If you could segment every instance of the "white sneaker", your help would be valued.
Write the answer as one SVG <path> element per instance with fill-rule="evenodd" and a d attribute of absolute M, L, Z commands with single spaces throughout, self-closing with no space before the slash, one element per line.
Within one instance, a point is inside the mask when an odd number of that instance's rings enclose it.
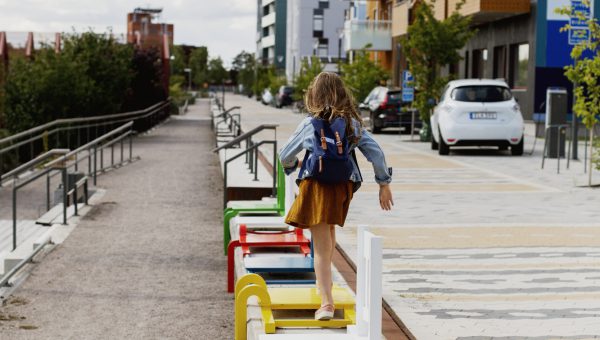
<path fill-rule="evenodd" d="M 330 320 L 333 318 L 335 310 L 334 306 L 330 304 L 328 304 L 320 307 L 315 313 L 315 320 L 323 321 Z"/>

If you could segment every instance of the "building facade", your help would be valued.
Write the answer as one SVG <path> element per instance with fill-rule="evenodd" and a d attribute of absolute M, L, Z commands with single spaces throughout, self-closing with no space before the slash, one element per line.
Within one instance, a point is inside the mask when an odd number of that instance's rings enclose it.
<path fill-rule="evenodd" d="M 287 7 L 287 45 L 286 50 L 287 60 L 285 69 L 288 80 L 293 80 L 300 70 L 301 60 L 313 56 L 318 56 L 327 71 L 337 71 L 337 59 L 345 59 L 346 54 L 343 46 L 345 17 L 350 8 L 348 2 L 336 0 L 288 0 Z"/>
<path fill-rule="evenodd" d="M 162 9 L 136 8 L 133 12 L 127 14 L 127 43 L 136 44 L 144 48 L 149 47 L 163 48 L 163 37 L 166 33 L 168 37 L 168 42 L 171 47 L 173 45 L 174 33 L 174 24 L 158 23 L 153 23 L 153 21 L 157 20 L 162 12 Z"/>
<path fill-rule="evenodd" d="M 455 75 L 458 79 L 471 78 L 502 78 L 508 83 L 519 102 L 525 119 L 529 120 L 540 119 L 545 110 L 546 90 L 550 87 L 566 87 L 571 98 L 572 85 L 564 75 L 564 66 L 571 64 L 570 53 L 574 43 L 571 32 L 560 33 L 560 28 L 566 25 L 570 19 L 556 14 L 555 10 L 561 7 L 581 3 L 580 0 L 467 0 L 459 12 L 472 18 L 472 26 L 478 31 L 460 52 L 463 59 L 459 64 L 447 66 L 441 73 Z M 408 0 L 399 0 L 394 3 L 392 11 L 393 79 L 394 84 L 399 85 L 401 72 L 407 68 L 406 60 L 401 51 L 401 38 L 405 37 L 415 9 L 422 1 Z M 453 13 L 459 0 L 437 0 L 434 4 L 434 13 L 437 19 L 444 19 Z M 600 0 L 592 0 L 591 16 L 600 17 Z"/>
<path fill-rule="evenodd" d="M 286 61 L 286 32 L 287 0 L 257 0 L 257 50 L 256 54 L 257 60 L 261 61 L 263 65 L 273 65 L 279 70 L 285 69 Z"/>

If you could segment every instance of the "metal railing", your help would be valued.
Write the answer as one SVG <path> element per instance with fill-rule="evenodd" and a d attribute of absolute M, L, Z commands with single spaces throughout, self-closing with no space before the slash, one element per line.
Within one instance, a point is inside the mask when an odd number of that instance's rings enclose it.
<path fill-rule="evenodd" d="M 561 173 L 560 172 L 560 163 L 562 147 L 562 143 L 566 141 L 566 132 L 572 124 L 556 124 L 546 126 L 545 135 L 544 147 L 543 151 L 541 168 L 544 169 L 545 159 L 550 156 L 547 155 L 549 150 L 550 137 L 549 135 L 552 130 L 556 130 L 558 135 L 556 148 L 557 168 L 557 174 Z M 566 159 L 567 157 L 567 170 L 570 166 L 570 157 L 572 138 L 570 138 L 568 142 Z"/>
<path fill-rule="evenodd" d="M 245 149 L 232 157 L 228 158 L 224 161 L 224 207 L 226 206 L 227 202 L 228 164 L 244 155 L 245 157 L 245 163 L 248 164 L 250 172 L 254 174 L 254 180 L 258 181 L 258 171 L 259 147 L 263 145 L 269 144 L 273 146 L 273 158 L 272 167 L 273 181 L 272 190 L 273 196 L 276 196 L 277 190 L 277 152 L 276 129 L 279 126 L 275 124 L 263 124 L 234 138 L 220 146 L 216 147 L 211 151 L 216 152 L 225 149 L 232 148 L 245 142 Z M 256 143 L 252 139 L 253 136 L 263 131 L 264 130 L 274 130 L 275 134 L 273 140 L 264 140 Z"/>
<path fill-rule="evenodd" d="M 71 151 L 64 149 L 57 149 L 51 150 L 22 165 L 1 177 L 4 178 L 13 177 L 12 196 L 13 242 L 13 251 L 17 246 L 17 191 L 42 177 L 46 176 L 46 210 L 51 211 L 50 194 L 50 180 L 58 171 L 62 177 L 62 210 L 63 224 L 67 223 L 67 209 L 69 205 L 68 197 L 72 195 L 76 216 L 78 212 L 78 188 L 84 187 L 84 203 L 88 203 L 88 178 L 92 176 L 94 185 L 96 185 L 97 174 L 111 168 L 119 167 L 134 160 L 132 138 L 135 134 L 132 128 L 135 122 L 131 121 Z M 87 171 L 80 180 L 74 183 L 73 188 L 69 188 L 68 174 L 70 169 L 75 173 L 79 171 L 79 164 L 86 161 L 88 162 Z M 111 149 L 111 164 L 104 167 L 103 160 L 104 149 Z M 119 142 L 121 158 L 119 163 L 115 162 L 114 148 Z M 128 160 L 124 156 L 124 140 L 128 138 L 129 156 Z M 23 178 L 20 175 L 33 170 L 32 174 Z M 100 155 L 100 167 L 98 167 L 98 155 Z M 49 158 L 55 158 L 48 162 Z"/>
<path fill-rule="evenodd" d="M 35 127 L 0 140 L 0 176 L 2 172 L 3 166 L 11 152 L 16 164 L 20 163 L 23 158 L 30 160 L 35 158 L 35 155 L 48 149 L 66 148 L 71 149 L 98 137 L 125 122 L 133 121 L 135 131 L 145 131 L 167 117 L 170 104 L 169 99 L 151 106 L 146 109 L 122 113 L 90 117 L 60 119 Z"/>
<path fill-rule="evenodd" d="M 238 113 L 230 113 L 234 110 L 241 108 L 239 106 L 235 106 L 231 108 L 220 113 L 215 116 L 211 116 L 211 127 L 215 131 L 216 139 L 216 146 L 219 142 L 223 142 L 225 140 L 219 139 L 219 137 L 224 138 L 231 137 L 235 137 L 239 136 L 242 132 L 241 121 L 241 115 Z M 225 129 L 220 129 L 221 125 L 225 125 Z M 220 119 L 220 120 L 215 123 L 215 119 Z"/>

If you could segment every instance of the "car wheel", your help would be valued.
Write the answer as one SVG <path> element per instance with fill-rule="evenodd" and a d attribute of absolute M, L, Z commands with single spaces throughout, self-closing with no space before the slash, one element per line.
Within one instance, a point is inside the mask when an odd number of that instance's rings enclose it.
<path fill-rule="evenodd" d="M 439 145 L 435 140 L 434 136 L 432 134 L 431 139 L 431 149 L 433 150 L 437 150 L 439 149 Z"/>
<path fill-rule="evenodd" d="M 371 132 L 374 134 L 380 133 L 381 129 L 381 127 L 377 127 L 376 121 L 375 118 L 375 113 L 371 113 L 370 116 L 370 124 Z"/>
<path fill-rule="evenodd" d="M 449 155 L 450 149 L 449 145 L 445 143 L 445 142 L 441 133 L 441 131 L 440 130 L 438 134 L 439 136 L 439 144 L 438 151 L 439 155 Z M 433 135 L 432 138 L 433 140 Z"/>
<path fill-rule="evenodd" d="M 511 148 L 511 154 L 514 156 L 519 156 L 523 155 L 524 147 L 524 135 L 521 139 L 521 141 L 516 145 L 512 145 Z"/>

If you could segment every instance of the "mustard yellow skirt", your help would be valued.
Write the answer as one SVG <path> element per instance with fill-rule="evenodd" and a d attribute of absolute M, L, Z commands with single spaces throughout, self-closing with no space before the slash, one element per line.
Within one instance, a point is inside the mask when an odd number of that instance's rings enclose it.
<path fill-rule="evenodd" d="M 285 223 L 298 228 L 308 228 L 315 225 L 324 223 L 326 224 L 343 226 L 345 221 L 353 194 L 353 183 L 350 181 L 344 183 L 334 184 L 328 184 L 320 183 L 312 178 L 308 178 L 301 181 L 299 187 L 299 193 L 285 219 Z"/>

